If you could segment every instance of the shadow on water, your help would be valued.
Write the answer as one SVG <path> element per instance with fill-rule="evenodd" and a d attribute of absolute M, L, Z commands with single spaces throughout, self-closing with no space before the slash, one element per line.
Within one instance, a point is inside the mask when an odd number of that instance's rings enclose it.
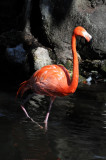
<path fill-rule="evenodd" d="M 45 134 L 44 130 L 41 130 L 34 124 L 27 119 L 19 107 L 19 102 L 14 100 L 15 98 L 15 93 L 11 92 L 6 92 L 0 91 L 0 159 L 3 160 L 64 160 L 106 160 L 106 88 L 105 84 L 97 84 L 99 85 L 94 84 L 89 86 L 80 86 L 77 90 L 75 94 L 62 98 L 57 98 L 53 106 L 49 121 L 48 131 Z M 37 99 L 32 98 L 27 105 L 29 108 L 29 114 L 36 120 L 40 121 L 41 123 L 44 119 L 49 102 L 48 100 L 43 97 L 37 96 Z"/>

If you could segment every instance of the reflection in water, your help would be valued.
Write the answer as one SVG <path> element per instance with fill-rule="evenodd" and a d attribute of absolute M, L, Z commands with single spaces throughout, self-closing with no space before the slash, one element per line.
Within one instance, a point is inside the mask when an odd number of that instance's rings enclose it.
<path fill-rule="evenodd" d="M 45 131 L 41 130 L 34 124 L 26 118 L 20 108 L 18 103 L 14 99 L 14 93 L 4 92 L 0 92 L 0 159 L 3 160 L 64 160 L 101 160 L 106 159 L 106 89 L 105 84 L 97 84 L 99 85 L 84 86 L 80 86 L 74 95 L 69 96 L 62 98 L 57 98 L 53 106 L 49 121 L 48 131 L 45 134 Z M 43 97 L 36 96 L 38 97 L 32 99 L 26 105 L 29 109 L 29 114 L 36 120 L 40 121 L 41 123 L 44 119 L 48 105 L 48 100 Z"/>

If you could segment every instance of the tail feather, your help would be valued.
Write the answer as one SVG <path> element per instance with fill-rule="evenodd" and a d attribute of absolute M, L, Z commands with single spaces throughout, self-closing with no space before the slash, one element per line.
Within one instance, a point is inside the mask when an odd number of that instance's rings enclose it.
<path fill-rule="evenodd" d="M 28 90 L 29 88 L 30 90 L 29 84 L 28 86 L 28 81 L 25 81 L 21 83 L 16 95 L 16 98 L 20 93 L 22 98 L 22 95 L 23 97 L 24 92 Z"/>

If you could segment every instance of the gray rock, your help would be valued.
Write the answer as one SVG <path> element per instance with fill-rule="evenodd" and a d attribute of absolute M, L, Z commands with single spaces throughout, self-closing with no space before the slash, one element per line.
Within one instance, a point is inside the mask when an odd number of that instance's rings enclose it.
<path fill-rule="evenodd" d="M 35 49 L 32 50 L 32 52 L 34 59 L 34 69 L 37 70 L 46 65 L 48 65 L 52 63 L 52 61 L 50 57 L 49 58 L 49 54 L 48 50 L 42 47 L 38 47 L 35 51 Z"/>
<path fill-rule="evenodd" d="M 73 1 L 67 0 L 56 0 L 52 1 L 48 0 L 41 0 L 40 6 L 41 10 L 43 25 L 49 41 L 54 44 L 54 49 L 56 53 L 57 57 L 59 61 L 66 62 L 66 59 L 72 59 L 72 55 L 70 51 L 71 46 L 70 41 L 72 34 L 74 28 L 79 25 L 83 26 L 92 36 L 93 38 L 92 42 L 92 46 L 87 46 L 86 42 L 82 40 L 80 42 L 79 38 L 78 41 L 77 49 L 79 50 L 79 54 L 81 54 L 81 56 L 89 59 L 93 58 L 94 59 L 104 59 L 106 56 L 106 44 L 105 46 L 106 38 L 106 8 L 105 1 L 101 1 L 101 3 L 100 4 L 98 0 L 95 0 L 95 4 L 93 1 L 87 0 L 77 0 Z M 93 3 L 96 7 L 92 7 Z M 92 56 L 91 52 L 92 53 L 94 54 Z"/>

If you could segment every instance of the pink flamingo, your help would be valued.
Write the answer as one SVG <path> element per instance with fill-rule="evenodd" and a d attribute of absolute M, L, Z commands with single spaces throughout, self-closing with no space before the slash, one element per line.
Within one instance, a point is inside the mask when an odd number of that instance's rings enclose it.
<path fill-rule="evenodd" d="M 73 63 L 73 75 L 71 80 L 70 77 L 69 73 L 67 69 L 61 65 L 57 65 L 53 64 L 54 65 L 48 65 L 43 67 L 39 70 L 34 73 L 29 80 L 23 82 L 17 92 L 17 97 L 20 92 L 22 97 L 24 93 L 24 92 L 30 89 L 37 94 L 49 96 L 51 97 L 51 99 L 48 111 L 44 122 L 47 127 L 47 124 L 49 116 L 53 101 L 54 101 L 57 96 L 66 96 L 70 94 L 74 93 L 78 85 L 79 72 L 79 68 L 78 59 L 76 48 L 76 36 L 80 36 L 85 38 L 88 42 L 90 41 L 92 37 L 83 27 L 79 26 L 74 29 L 72 37 L 72 45 Z M 25 113 L 27 117 L 34 121 L 28 114 L 23 106 L 21 106 Z M 38 123 L 36 122 L 35 122 L 36 124 Z"/>

